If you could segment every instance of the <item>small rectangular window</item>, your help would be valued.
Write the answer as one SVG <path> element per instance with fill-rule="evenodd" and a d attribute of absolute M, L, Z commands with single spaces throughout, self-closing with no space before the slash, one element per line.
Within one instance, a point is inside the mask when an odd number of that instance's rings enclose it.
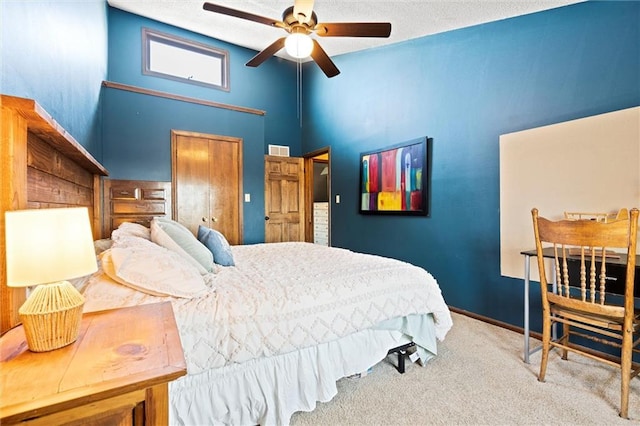
<path fill-rule="evenodd" d="M 142 32 L 143 54 L 143 74 L 148 75 L 229 91 L 228 60 L 228 54 L 226 50 L 219 49 L 197 42 L 143 28 Z"/>

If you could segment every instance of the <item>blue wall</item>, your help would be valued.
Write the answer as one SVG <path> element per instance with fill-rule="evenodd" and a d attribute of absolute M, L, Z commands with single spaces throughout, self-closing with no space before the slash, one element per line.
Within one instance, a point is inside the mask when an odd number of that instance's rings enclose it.
<path fill-rule="evenodd" d="M 312 66 L 306 67 L 303 151 L 308 152 L 331 145 L 332 194 L 341 194 L 341 204 L 332 203 L 331 234 L 332 245 L 399 258 L 423 266 L 437 278 L 449 305 L 522 326 L 522 281 L 500 276 L 499 138 L 502 134 L 640 105 L 640 2 L 589 2 L 436 35 L 381 48 L 334 57 L 341 74 L 328 80 Z M 431 217 L 386 217 L 358 215 L 359 153 L 424 136 L 433 137 Z M 532 290 L 534 312 L 539 301 L 539 290 Z M 540 330 L 537 314 L 531 326 Z M 522 206 L 527 213 L 532 206 Z"/>
<path fill-rule="evenodd" d="M 171 180 L 171 156 L 170 133 L 172 129 L 238 137 L 243 138 L 243 192 L 251 194 L 251 202 L 243 205 L 244 226 L 243 231 L 244 243 L 264 242 L 264 158 L 268 144 L 290 145 L 292 155 L 300 155 L 300 140 L 301 128 L 296 114 L 297 108 L 295 65 L 274 57 L 257 68 L 249 68 L 244 65 L 256 52 L 209 38 L 109 7 L 109 66 L 108 79 L 113 82 L 221 103 L 267 111 L 264 116 L 139 94 L 112 88 L 104 88 L 103 163 L 113 179 Z M 145 27 L 228 50 L 230 63 L 230 91 L 223 91 L 142 74 L 142 58 L 141 31 Z"/>
<path fill-rule="evenodd" d="M 104 164 L 108 169 L 112 178 L 171 181 L 171 154 L 170 133 L 172 129 L 238 137 L 243 138 L 243 192 L 251 194 L 251 203 L 244 203 L 243 208 L 244 227 L 243 232 L 244 243 L 264 242 L 264 117 L 255 115 L 139 94 L 115 89 L 104 89 L 103 98 L 103 106 L 105 121 L 103 136 L 105 141 Z"/>
<path fill-rule="evenodd" d="M 271 58 L 257 68 L 246 67 L 244 64 L 255 55 L 255 51 L 224 42 L 109 7 L 109 66 L 108 77 L 110 81 L 226 104 L 257 109 L 266 111 L 265 122 L 265 153 L 267 144 L 290 145 L 292 155 L 300 155 L 300 138 L 301 130 L 297 113 L 296 69 L 294 63 L 277 58 Z M 230 63 L 230 91 L 224 91 L 142 74 L 142 53 L 141 30 L 144 27 L 171 34 L 228 51 Z"/>
<path fill-rule="evenodd" d="M 0 68 L 0 93 L 34 99 L 50 114 L 82 145 L 97 159 L 101 160 L 101 137 L 100 84 L 107 76 L 107 1 L 67 2 L 42 0 L 36 3 L 24 1 L 0 1 L 1 36 Z"/>

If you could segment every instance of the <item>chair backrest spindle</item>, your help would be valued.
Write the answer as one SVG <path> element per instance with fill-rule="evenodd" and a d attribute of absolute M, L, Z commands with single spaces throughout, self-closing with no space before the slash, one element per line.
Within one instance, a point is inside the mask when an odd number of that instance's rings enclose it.
<path fill-rule="evenodd" d="M 606 255 L 603 258 L 601 265 L 600 278 L 600 304 L 605 305 L 606 289 Z M 592 264 L 595 264 L 595 256 L 592 256 Z M 606 253 L 606 248 L 604 246 L 601 252 Z"/>

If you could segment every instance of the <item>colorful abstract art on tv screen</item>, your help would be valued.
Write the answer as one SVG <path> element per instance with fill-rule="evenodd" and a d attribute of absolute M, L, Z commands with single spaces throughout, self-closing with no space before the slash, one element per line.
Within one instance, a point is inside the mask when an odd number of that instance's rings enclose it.
<path fill-rule="evenodd" d="M 368 214 L 393 214 L 416 215 L 428 215 L 429 165 L 429 151 L 430 139 L 425 137 L 379 150 L 362 153 L 360 157 L 360 212 Z"/>

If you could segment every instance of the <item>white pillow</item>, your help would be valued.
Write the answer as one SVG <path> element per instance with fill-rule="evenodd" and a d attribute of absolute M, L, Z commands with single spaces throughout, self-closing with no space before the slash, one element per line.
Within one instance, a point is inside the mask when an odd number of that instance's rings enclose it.
<path fill-rule="evenodd" d="M 114 240 L 111 247 L 114 248 L 135 248 L 140 250 L 144 250 L 157 248 L 161 247 L 161 246 L 147 239 L 135 236 L 121 235 L 118 239 Z"/>
<path fill-rule="evenodd" d="M 150 229 L 140 224 L 131 222 L 123 222 L 118 228 L 112 231 L 112 239 L 116 240 L 117 239 L 122 236 L 131 236 L 143 238 L 149 240 L 151 239 L 150 233 Z"/>
<path fill-rule="evenodd" d="M 151 240 L 155 243 L 179 254 L 184 257 L 197 267 L 201 274 L 205 274 L 210 272 L 214 272 L 213 257 L 212 253 L 184 226 L 174 221 L 153 219 L 151 222 Z"/>
<path fill-rule="evenodd" d="M 102 257 L 102 267 L 105 273 L 116 282 L 154 296 L 171 296 L 185 298 L 192 298 L 200 295 L 207 291 L 202 277 L 195 268 L 183 261 L 181 257 L 175 253 L 161 247 L 151 250 L 138 250 L 131 248 L 116 248 L 106 251 Z"/>

